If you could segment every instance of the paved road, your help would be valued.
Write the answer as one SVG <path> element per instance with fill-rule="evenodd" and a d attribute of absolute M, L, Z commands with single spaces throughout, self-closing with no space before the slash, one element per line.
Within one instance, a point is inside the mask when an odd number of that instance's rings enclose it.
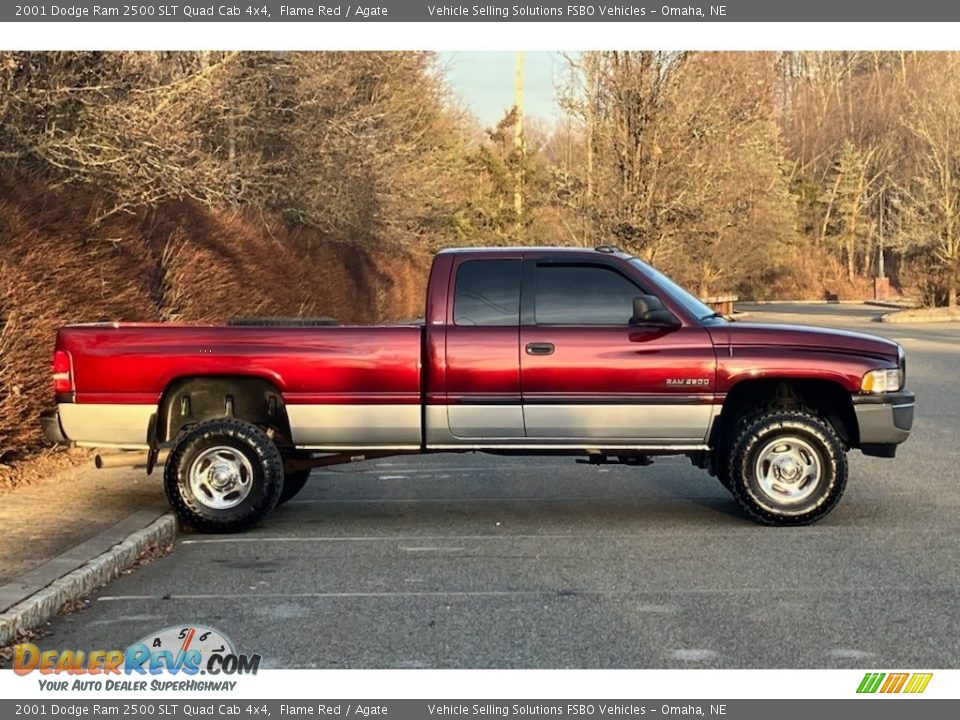
<path fill-rule="evenodd" d="M 389 459 L 317 472 L 297 500 L 274 512 L 263 526 L 242 536 L 183 535 L 172 555 L 103 587 L 87 610 L 56 620 L 45 647 L 115 647 L 169 625 L 199 621 L 224 630 L 244 651 L 261 653 L 271 667 L 846 667 L 915 668 L 960 666 L 960 382 L 960 325 L 887 326 L 869 322 L 881 310 L 849 307 L 759 306 L 751 309 L 758 319 L 805 321 L 863 329 L 903 340 L 909 354 L 909 382 L 920 400 L 914 435 L 894 462 L 851 454 L 852 477 L 846 497 L 829 517 L 809 529 L 771 529 L 748 522 L 717 482 L 682 459 L 661 460 L 649 468 L 591 467 L 565 459 L 522 459 L 467 455 Z"/>

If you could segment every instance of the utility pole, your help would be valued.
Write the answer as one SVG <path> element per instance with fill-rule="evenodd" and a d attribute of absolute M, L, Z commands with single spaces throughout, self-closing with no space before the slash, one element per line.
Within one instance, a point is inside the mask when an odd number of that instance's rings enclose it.
<path fill-rule="evenodd" d="M 880 201 L 879 214 L 878 253 L 877 276 L 874 281 L 874 299 L 879 300 L 884 300 L 888 298 L 890 293 L 889 286 L 889 280 L 885 275 L 884 252 L 884 216 L 885 194 L 882 189 L 879 196 Z"/>
<path fill-rule="evenodd" d="M 878 276 L 882 278 L 885 276 L 884 258 L 884 193 L 881 189 L 880 199 L 879 218 L 879 244 L 878 271 Z"/>
<path fill-rule="evenodd" d="M 522 240 L 523 216 L 524 153 L 523 130 L 523 85 L 524 51 L 518 51 L 516 57 L 515 82 L 515 101 L 514 148 L 517 159 L 517 166 L 515 176 L 515 183 L 514 202 L 516 217 L 518 238 Z"/>
<path fill-rule="evenodd" d="M 588 218 L 593 209 L 594 177 L 594 109 L 596 92 L 595 87 L 598 82 L 594 68 L 594 62 L 590 56 L 585 56 L 584 64 L 585 88 L 586 86 L 585 130 L 587 157 L 587 181 L 585 206 L 581 212 L 583 227 L 582 246 L 587 247 L 591 246 L 588 222 Z"/>

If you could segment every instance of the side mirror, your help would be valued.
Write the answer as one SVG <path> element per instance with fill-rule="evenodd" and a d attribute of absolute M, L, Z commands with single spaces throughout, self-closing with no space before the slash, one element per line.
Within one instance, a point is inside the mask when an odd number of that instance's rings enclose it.
<path fill-rule="evenodd" d="M 634 298 L 633 303 L 633 316 L 630 321 L 630 325 L 653 325 L 674 328 L 679 328 L 681 324 L 680 320 L 670 311 L 664 307 L 660 299 L 652 295 L 641 295 Z"/>

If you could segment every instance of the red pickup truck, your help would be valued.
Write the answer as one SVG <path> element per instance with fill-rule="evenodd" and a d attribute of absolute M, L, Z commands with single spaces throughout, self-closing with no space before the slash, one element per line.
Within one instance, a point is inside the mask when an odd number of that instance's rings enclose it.
<path fill-rule="evenodd" d="M 808 327 L 729 322 L 642 260 L 606 246 L 595 249 L 543 248 L 450 249 L 437 254 L 430 273 L 424 321 L 401 326 L 226 326 L 106 323 L 68 326 L 58 332 L 53 365 L 56 407 L 40 417 L 49 440 L 130 450 L 148 470 L 165 459 L 165 490 L 182 521 L 205 531 L 237 531 L 252 526 L 302 487 L 312 467 L 390 454 L 479 451 L 500 454 L 582 455 L 597 463 L 649 464 L 656 455 L 682 454 L 717 477 L 752 518 L 771 525 L 807 524 L 824 516 L 838 503 L 848 478 L 847 450 L 857 448 L 867 455 L 893 457 L 913 425 L 914 395 L 905 390 L 905 353 L 897 343 L 869 335 Z"/>

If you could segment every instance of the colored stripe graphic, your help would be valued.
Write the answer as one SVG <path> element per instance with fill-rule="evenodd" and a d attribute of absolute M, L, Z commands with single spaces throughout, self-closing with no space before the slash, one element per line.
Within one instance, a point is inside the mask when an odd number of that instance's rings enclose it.
<path fill-rule="evenodd" d="M 879 692 L 885 694 L 907 693 L 916 694 L 923 693 L 932 678 L 933 673 L 871 673 L 867 672 L 855 692 L 862 694 L 870 694 Z"/>
<path fill-rule="evenodd" d="M 932 673 L 915 673 L 911 678 L 904 692 L 909 693 L 923 693 L 932 678 Z"/>
<path fill-rule="evenodd" d="M 900 692 L 906 682 L 909 675 L 908 673 L 890 673 L 880 689 L 880 693 L 896 693 Z"/>
<path fill-rule="evenodd" d="M 866 673 L 857 690 L 857 693 L 872 693 L 876 692 L 885 676 L 885 673 Z"/>

